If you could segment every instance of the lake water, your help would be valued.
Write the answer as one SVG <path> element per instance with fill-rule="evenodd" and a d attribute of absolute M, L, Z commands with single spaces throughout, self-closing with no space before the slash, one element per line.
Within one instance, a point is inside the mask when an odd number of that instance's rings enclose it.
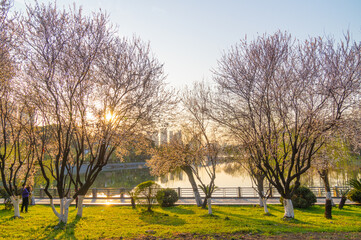
<path fill-rule="evenodd" d="M 186 174 L 181 171 L 170 173 L 162 177 L 155 177 L 150 175 L 148 168 L 138 168 L 136 169 L 112 169 L 101 172 L 92 187 L 99 188 L 132 188 L 142 182 L 149 180 L 154 180 L 163 187 L 177 188 L 178 187 L 189 188 L 191 187 Z M 229 167 L 229 165 L 221 164 L 217 166 L 215 185 L 219 187 L 253 187 L 252 182 L 247 172 L 237 167 Z M 338 170 L 340 171 L 332 171 L 330 175 L 330 182 L 331 186 L 344 186 L 352 178 L 361 177 L 359 170 L 352 170 L 344 171 Z M 323 186 L 322 181 L 316 172 L 311 169 L 302 177 L 302 185 L 318 187 Z M 208 177 L 204 170 L 199 172 L 203 180 L 207 183 Z"/>

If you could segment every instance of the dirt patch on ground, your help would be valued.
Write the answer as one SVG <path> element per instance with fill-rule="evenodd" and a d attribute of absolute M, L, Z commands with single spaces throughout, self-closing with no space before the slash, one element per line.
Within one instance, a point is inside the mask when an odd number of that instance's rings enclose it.
<path fill-rule="evenodd" d="M 361 239 L 361 232 L 333 233 L 324 233 L 315 232 L 311 233 L 291 233 L 276 235 L 267 236 L 258 234 L 248 234 L 242 233 L 236 234 L 202 235 L 186 233 L 180 233 L 176 234 L 171 238 L 157 238 L 153 236 L 144 236 L 134 239 L 139 240 L 158 240 L 181 239 L 185 240 L 198 239 L 206 240 L 211 239 L 219 240 L 228 239 L 237 240 L 235 239 L 244 240 L 300 240 L 298 239 L 307 240 L 341 240 L 347 239 L 350 240 L 357 240 Z"/>

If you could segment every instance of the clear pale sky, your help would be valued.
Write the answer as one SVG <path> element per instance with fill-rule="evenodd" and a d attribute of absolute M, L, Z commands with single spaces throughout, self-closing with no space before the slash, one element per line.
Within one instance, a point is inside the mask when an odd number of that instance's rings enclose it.
<path fill-rule="evenodd" d="M 222 54 L 246 35 L 249 40 L 265 33 L 272 34 L 278 30 L 287 31 L 299 39 L 318 36 L 332 36 L 337 40 L 341 39 L 344 33 L 349 30 L 354 41 L 361 41 L 361 0 L 355 0 L 237 0 L 126 0 L 76 0 L 76 6 L 82 5 L 85 12 L 96 11 L 100 8 L 108 13 L 112 22 L 118 26 L 120 36 L 138 36 L 145 41 L 149 41 L 154 55 L 163 63 L 168 83 L 175 87 L 181 87 L 186 84 L 191 85 L 193 81 L 205 80 L 210 81 L 212 77 L 210 69 L 215 68 Z M 32 0 L 15 0 L 14 10 L 24 11 L 26 3 L 34 4 Z M 57 0 L 58 7 L 68 6 L 75 0 Z M 44 0 L 38 2 L 49 2 Z"/>

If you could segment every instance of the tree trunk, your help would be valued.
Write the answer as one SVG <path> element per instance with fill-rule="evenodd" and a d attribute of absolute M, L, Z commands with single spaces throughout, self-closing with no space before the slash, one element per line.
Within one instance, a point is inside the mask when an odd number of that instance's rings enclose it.
<path fill-rule="evenodd" d="M 135 200 L 133 196 L 131 196 L 131 204 L 133 209 L 137 208 L 136 207 Z"/>
<path fill-rule="evenodd" d="M 77 200 L 77 217 L 80 217 L 81 219 L 83 212 L 83 201 L 85 196 L 83 195 L 78 195 Z"/>
<path fill-rule="evenodd" d="M 67 224 L 69 211 L 69 208 L 71 204 L 75 199 L 73 198 L 70 199 L 64 198 L 64 204 L 63 208 L 64 208 L 62 220 L 62 223 Z"/>
<path fill-rule="evenodd" d="M 294 212 L 293 205 L 291 199 L 288 199 L 284 198 L 284 209 L 285 213 L 284 214 L 284 218 L 294 218 Z"/>
<path fill-rule="evenodd" d="M 259 197 L 259 201 L 260 207 L 261 207 L 265 206 L 263 205 L 264 191 L 264 176 L 262 175 L 258 175 L 257 177 L 256 175 L 257 186 L 257 190 Z"/>
<path fill-rule="evenodd" d="M 326 199 L 332 200 L 331 201 L 331 205 L 334 206 L 335 206 L 335 204 L 333 200 L 331 191 L 329 190 L 330 191 L 326 191 Z"/>
<path fill-rule="evenodd" d="M 69 208 L 70 204 L 69 200 L 66 199 L 68 198 L 64 198 L 63 213 L 63 215 L 61 221 L 63 224 L 67 224 L 68 218 Z"/>
<path fill-rule="evenodd" d="M 59 225 L 62 224 L 67 224 L 68 219 L 69 207 L 73 200 L 75 200 L 74 198 L 68 199 L 66 197 L 61 199 L 60 200 L 60 213 L 57 212 L 54 205 L 53 200 L 54 199 L 50 199 L 50 204 L 55 215 L 58 217 L 59 221 Z"/>
<path fill-rule="evenodd" d="M 20 198 L 19 198 L 15 196 L 11 196 L 10 198 L 14 208 L 14 218 L 21 218 L 20 213 Z"/>
<path fill-rule="evenodd" d="M 339 204 L 339 209 L 343 209 L 343 205 L 344 206 L 347 199 L 345 196 L 342 196 Z"/>
<path fill-rule="evenodd" d="M 331 201 L 332 206 L 336 206 L 335 205 L 332 198 L 331 189 L 329 182 L 328 175 L 328 171 L 327 169 L 323 169 L 325 170 L 318 171 L 320 176 L 324 183 L 326 195 L 326 199 L 332 200 Z"/>
<path fill-rule="evenodd" d="M 56 211 L 53 201 L 52 197 L 50 200 L 50 205 L 54 214 L 59 218 L 60 216 L 59 217 L 60 214 Z"/>
<path fill-rule="evenodd" d="M 211 216 L 212 212 L 211 199 L 212 198 L 208 198 L 207 200 L 208 204 L 208 214 L 210 214 Z"/>
<path fill-rule="evenodd" d="M 320 176 L 324 183 L 326 194 L 325 212 L 325 216 L 327 219 L 331 219 L 332 217 L 332 207 L 334 204 L 332 200 L 331 190 L 328 177 L 328 170 L 326 169 L 322 169 L 324 170 L 318 171 Z"/>
<path fill-rule="evenodd" d="M 332 204 L 330 199 L 326 199 L 325 208 L 325 218 L 330 219 L 332 219 Z"/>
<path fill-rule="evenodd" d="M 205 197 L 203 202 L 201 206 L 202 206 L 203 209 L 206 209 L 207 205 L 207 197 Z"/>
<path fill-rule="evenodd" d="M 199 193 L 197 185 L 195 180 L 190 166 L 184 166 L 180 168 L 187 174 L 188 178 L 193 190 L 197 206 L 199 207 L 202 206 L 202 200 Z"/>
<path fill-rule="evenodd" d="M 263 200 L 261 195 L 260 193 L 258 198 L 260 207 L 264 207 L 263 202 Z"/>
<path fill-rule="evenodd" d="M 263 197 L 262 202 L 265 214 L 269 214 L 269 212 L 267 206 L 267 198 Z"/>

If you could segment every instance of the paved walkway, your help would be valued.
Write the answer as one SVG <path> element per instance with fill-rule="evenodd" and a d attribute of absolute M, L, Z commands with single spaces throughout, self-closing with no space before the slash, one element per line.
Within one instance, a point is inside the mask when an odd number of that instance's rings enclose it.
<path fill-rule="evenodd" d="M 259 204 L 258 198 L 228 198 L 230 199 L 212 198 L 212 204 L 217 205 L 255 205 Z M 99 199 L 84 199 L 84 205 L 131 205 L 130 199 L 103 199 L 97 198 Z M 179 199 L 176 204 L 183 205 L 195 205 L 196 203 L 194 199 Z M 50 203 L 49 199 L 35 199 L 36 204 L 48 204 Z M 269 204 L 280 204 L 279 198 L 271 198 L 266 202 Z M 317 204 L 325 204 L 325 198 L 317 198 Z M 333 198 L 334 203 L 337 204 L 340 202 L 340 198 Z M 59 199 L 54 199 L 54 204 L 59 204 Z M 353 204 L 348 199 L 346 204 Z M 75 202 L 71 203 L 75 205 Z M 1 203 L 4 201 L 0 201 Z"/>

